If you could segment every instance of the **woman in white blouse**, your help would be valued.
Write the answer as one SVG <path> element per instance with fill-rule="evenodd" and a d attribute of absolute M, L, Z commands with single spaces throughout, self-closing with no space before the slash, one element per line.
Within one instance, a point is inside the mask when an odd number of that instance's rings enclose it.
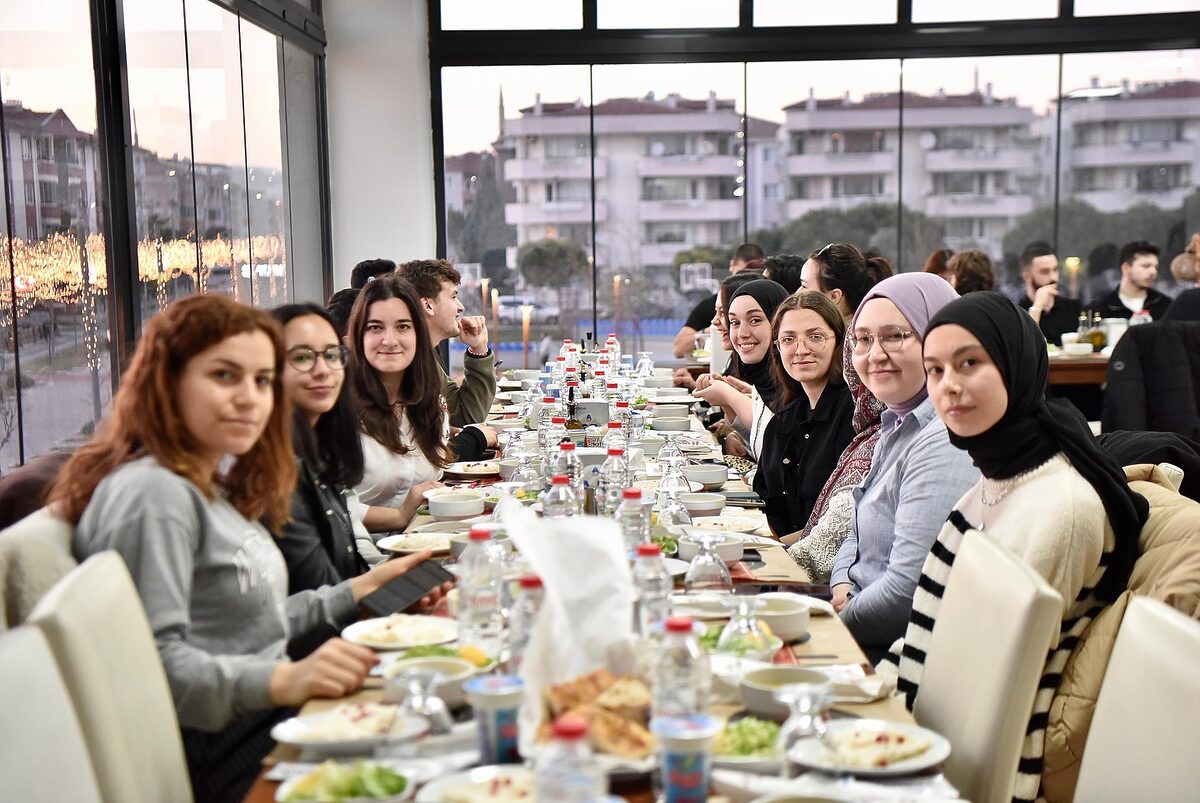
<path fill-rule="evenodd" d="M 346 331 L 351 357 L 348 379 L 359 420 L 364 458 L 364 476 L 356 491 L 363 502 L 371 506 L 363 520 L 371 531 L 399 530 L 408 525 L 423 500 L 423 492 L 438 485 L 444 467 L 454 460 L 448 445 L 448 420 L 441 392 L 440 373 L 417 293 L 408 281 L 390 274 L 367 284 L 355 302 Z"/>

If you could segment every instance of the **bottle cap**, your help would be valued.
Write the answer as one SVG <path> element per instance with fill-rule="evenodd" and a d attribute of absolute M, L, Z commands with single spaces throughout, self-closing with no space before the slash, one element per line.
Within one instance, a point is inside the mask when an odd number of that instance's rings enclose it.
<path fill-rule="evenodd" d="M 648 557 L 661 555 L 661 545 L 654 543 L 642 543 L 637 546 L 636 553 L 639 557 Z"/>
<path fill-rule="evenodd" d="M 617 430 L 622 428 L 621 422 L 616 421 L 612 421 L 607 424 L 608 429 L 613 430 Z"/>
<path fill-rule="evenodd" d="M 558 361 L 564 361 L 564 363 L 566 359 L 565 355 L 560 355 L 555 358 L 557 362 Z"/>
<path fill-rule="evenodd" d="M 616 401 L 616 407 L 621 408 L 626 408 L 630 405 L 628 401 Z"/>
<path fill-rule="evenodd" d="M 611 383 L 607 383 L 606 386 L 609 389 L 615 389 L 619 388 L 618 383 L 612 382 Z"/>
<path fill-rule="evenodd" d="M 607 450 L 607 455 L 611 457 L 612 456 L 624 456 L 624 449 L 617 447 L 612 447 Z"/>
<path fill-rule="evenodd" d="M 565 441 L 561 443 L 560 442 L 559 447 L 561 451 L 574 451 L 577 445 L 572 441 Z"/>
<path fill-rule="evenodd" d="M 551 481 L 552 485 L 565 485 L 569 484 L 569 479 L 568 475 L 563 474 L 553 475 L 553 476 Z"/>
<path fill-rule="evenodd" d="M 551 420 L 553 424 L 565 424 L 566 418 L 561 416 L 553 416 Z"/>
<path fill-rule="evenodd" d="M 553 396 L 544 396 L 542 400 L 544 404 L 546 403 L 550 403 L 552 404 L 555 400 Z"/>
<path fill-rule="evenodd" d="M 484 541 L 491 540 L 492 536 L 492 533 L 489 527 L 482 525 L 476 525 L 471 527 L 469 534 L 469 541 Z"/>
<path fill-rule="evenodd" d="M 543 581 L 538 575 L 530 574 L 525 574 L 518 581 L 521 588 L 528 589 L 543 588 Z"/>
<path fill-rule="evenodd" d="M 588 733 L 588 722 L 580 716 L 567 714 L 561 717 L 553 723 L 553 734 L 555 738 L 572 740 L 584 738 Z"/>
<path fill-rule="evenodd" d="M 693 622 L 691 618 L 686 616 L 672 616 L 667 619 L 665 623 L 666 631 L 670 633 L 690 633 L 693 629 Z"/>
<path fill-rule="evenodd" d="M 625 488 L 622 492 L 622 497 L 625 499 L 641 499 L 642 495 L 642 490 L 639 488 Z"/>

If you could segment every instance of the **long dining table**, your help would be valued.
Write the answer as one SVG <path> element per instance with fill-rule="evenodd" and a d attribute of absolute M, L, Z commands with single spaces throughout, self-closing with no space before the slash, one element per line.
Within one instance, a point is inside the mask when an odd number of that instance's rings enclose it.
<path fill-rule="evenodd" d="M 827 605 L 816 603 L 812 609 L 808 639 L 786 645 L 775 658 L 775 663 L 814 667 L 850 664 L 860 666 L 868 674 L 875 671 L 848 630 Z M 790 557 L 781 544 L 758 543 L 753 545 L 761 557 L 756 561 L 743 561 L 730 567 L 735 585 L 756 585 L 762 590 L 782 589 L 795 592 L 827 596 L 828 586 L 814 582 Z M 913 724 L 913 720 L 899 696 L 890 696 L 876 702 L 838 704 L 834 706 L 834 716 L 866 717 L 904 724 Z M 265 759 L 263 769 L 245 799 L 246 803 L 267 803 L 274 800 L 280 782 L 266 778 L 271 769 L 281 762 L 295 762 L 302 758 L 297 747 L 280 743 Z M 372 678 L 360 691 L 339 700 L 311 700 L 302 707 L 301 715 L 321 713 L 339 704 L 382 700 L 381 680 Z M 612 793 L 631 801 L 650 801 L 654 800 L 648 777 L 612 785 Z M 769 529 L 761 512 L 726 506 L 722 515 L 759 518 L 762 524 L 756 534 L 770 537 Z M 727 717 L 737 712 L 741 706 L 724 704 L 712 707 L 713 714 Z M 695 421 L 692 434 L 696 440 L 712 444 L 711 436 Z M 744 482 L 731 476 L 724 488 L 731 491 L 748 490 Z M 410 530 L 432 520 L 422 512 L 409 526 Z"/>

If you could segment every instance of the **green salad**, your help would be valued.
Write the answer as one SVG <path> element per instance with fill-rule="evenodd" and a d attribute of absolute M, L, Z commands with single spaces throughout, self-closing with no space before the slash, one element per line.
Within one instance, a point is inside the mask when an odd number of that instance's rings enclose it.
<path fill-rule="evenodd" d="M 408 648 L 403 654 L 404 659 L 414 658 L 437 657 L 461 657 L 458 648 L 444 645 L 426 645 Z"/>
<path fill-rule="evenodd" d="M 780 726 L 773 722 L 752 717 L 745 717 L 734 722 L 728 723 L 723 731 L 718 737 L 714 752 L 717 755 L 741 757 L 751 757 L 758 756 L 769 757 L 776 754 Z"/>
<path fill-rule="evenodd" d="M 316 801 L 326 803 L 358 798 L 374 799 L 395 797 L 404 793 L 408 786 L 408 780 L 390 769 L 375 763 L 361 761 L 350 766 L 327 760 L 312 772 L 299 778 L 282 800 L 286 803 L 297 801 Z"/>
<path fill-rule="evenodd" d="M 678 549 L 677 539 L 672 535 L 663 533 L 661 534 L 656 534 L 651 537 L 652 542 L 659 545 L 664 556 L 670 556 L 676 554 Z"/>
<path fill-rule="evenodd" d="M 709 627 L 698 639 L 699 645 L 704 649 L 710 652 L 718 652 L 740 656 L 745 656 L 751 653 L 757 653 L 763 650 L 764 646 L 756 640 L 745 636 L 735 636 L 722 648 L 718 649 L 718 644 L 724 625 L 715 625 Z"/>

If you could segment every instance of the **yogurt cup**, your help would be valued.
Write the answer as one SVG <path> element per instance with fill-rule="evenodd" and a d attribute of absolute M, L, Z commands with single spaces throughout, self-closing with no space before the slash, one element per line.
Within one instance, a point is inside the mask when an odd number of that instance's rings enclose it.
<path fill-rule="evenodd" d="M 651 730 L 659 738 L 662 799 L 669 803 L 702 803 L 709 798 L 710 744 L 721 728 L 721 721 L 707 714 L 675 717 L 658 717 L 651 721 Z"/>
<path fill-rule="evenodd" d="M 518 677 L 506 675 L 488 675 L 470 679 L 463 686 L 467 699 L 475 712 L 481 765 L 521 763 L 518 749 L 518 712 L 524 693 L 524 681 Z"/>

